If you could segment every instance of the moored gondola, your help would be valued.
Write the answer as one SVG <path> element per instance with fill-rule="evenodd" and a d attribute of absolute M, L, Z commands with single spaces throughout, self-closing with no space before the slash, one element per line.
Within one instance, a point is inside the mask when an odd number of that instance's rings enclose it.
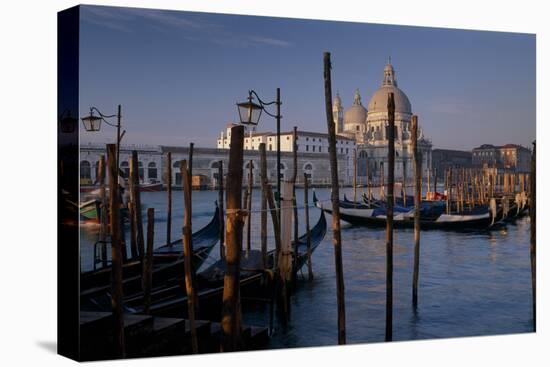
<path fill-rule="evenodd" d="M 272 274 L 271 268 L 274 260 L 274 250 L 268 252 L 268 268 L 263 270 L 261 252 L 257 250 L 253 250 L 248 253 L 243 252 L 241 260 L 241 266 L 240 289 L 243 296 L 252 295 L 256 297 L 269 294 Z M 197 295 L 202 318 L 206 315 L 214 318 L 220 316 L 223 290 L 223 280 L 225 272 L 225 260 L 219 260 L 197 275 L 197 282 L 198 288 Z M 165 279 L 163 284 L 154 283 L 157 285 L 152 289 L 150 312 L 153 315 L 169 317 L 179 315 L 185 315 L 187 308 L 187 298 L 183 276 Z M 327 231 L 327 225 L 325 214 L 321 211 L 319 219 L 315 226 L 310 231 L 311 243 L 312 254 L 322 241 Z M 138 291 L 131 294 L 126 293 L 124 302 L 127 312 L 138 313 L 142 311 L 143 293 Z M 86 306 L 88 310 L 109 310 L 110 304 L 110 298 L 108 294 L 101 294 L 87 300 Z M 307 238 L 305 234 L 298 239 L 297 253 L 297 271 L 307 262 Z M 155 281 L 155 273 L 152 278 Z"/>
<path fill-rule="evenodd" d="M 459 212 L 446 213 L 445 202 L 423 202 L 421 205 L 421 229 L 428 229 L 456 230 L 471 229 L 486 229 L 492 227 L 502 219 L 502 208 L 498 207 L 494 204 L 494 209 L 489 205 L 485 205 L 479 206 Z M 340 218 L 345 221 L 354 225 L 360 225 L 372 227 L 386 227 L 386 211 L 385 206 L 369 210 L 348 208 L 340 206 Z M 414 228 L 414 208 L 406 208 L 395 205 L 393 221 L 394 228 Z M 329 213 L 332 213 L 332 208 L 322 205 L 314 194 L 314 202 L 316 206 Z"/>
<path fill-rule="evenodd" d="M 166 277 L 170 277 L 180 273 L 183 274 L 183 251 L 182 238 L 169 244 L 161 246 L 154 250 L 153 259 L 155 266 L 153 270 L 154 275 L 154 279 L 161 280 Z M 219 240 L 220 226 L 219 209 L 217 205 L 212 218 L 208 224 L 192 235 L 193 249 L 193 263 L 196 269 L 204 262 L 213 248 Z M 96 294 L 109 290 L 111 278 L 111 267 L 109 266 L 98 270 L 81 273 L 80 282 L 81 295 Z M 142 268 L 139 258 L 127 262 L 123 266 L 123 283 L 126 290 L 135 288 L 139 288 Z"/>

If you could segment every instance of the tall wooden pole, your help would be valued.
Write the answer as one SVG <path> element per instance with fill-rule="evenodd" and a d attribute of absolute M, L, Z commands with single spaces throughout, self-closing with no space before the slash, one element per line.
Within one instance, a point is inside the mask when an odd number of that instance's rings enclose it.
<path fill-rule="evenodd" d="M 385 198 L 385 173 L 384 162 L 380 162 L 380 200 L 384 200 Z"/>
<path fill-rule="evenodd" d="M 184 212 L 183 239 L 184 258 L 185 278 L 185 282 L 188 304 L 188 314 L 191 330 L 191 335 L 192 349 L 193 353 L 198 353 L 198 339 L 195 321 L 196 317 L 196 303 L 197 305 L 196 294 L 194 284 L 194 271 L 192 259 L 193 257 L 192 230 L 192 224 L 191 219 L 192 215 L 191 198 L 190 173 L 188 169 L 186 160 L 182 160 L 180 163 L 180 169 L 182 176 L 182 180 L 184 195 L 184 203 L 185 207 Z"/>
<path fill-rule="evenodd" d="M 218 204 L 220 227 L 220 239 L 219 237 L 220 244 L 220 259 L 225 259 L 225 249 L 224 245 L 225 235 L 225 231 L 224 226 L 225 228 L 224 207 L 224 194 L 223 171 L 223 162 L 221 159 L 218 163 Z"/>
<path fill-rule="evenodd" d="M 532 289 L 532 305 L 533 321 L 534 331 L 536 331 L 536 142 L 533 142 L 533 149 L 531 163 L 530 188 L 530 208 L 529 206 L 531 234 L 530 235 L 530 249 L 531 267 Z"/>
<path fill-rule="evenodd" d="M 395 157 L 395 119 L 395 109 L 394 94 L 389 92 L 387 105 L 388 113 L 388 179 L 386 225 L 386 288 L 386 322 L 385 341 L 392 341 L 393 319 L 393 217 L 394 195 L 394 179 Z"/>
<path fill-rule="evenodd" d="M 403 206 L 406 207 L 407 205 L 407 191 L 406 187 L 407 183 L 406 168 L 407 170 L 405 157 L 403 157 L 402 160 L 403 177 L 402 188 L 403 202 Z"/>
<path fill-rule="evenodd" d="M 135 215 L 134 202 L 130 200 L 127 205 L 128 207 L 128 213 L 130 224 L 130 241 L 131 257 L 132 259 L 136 259 L 139 255 L 137 249 L 136 236 L 137 238 L 136 231 L 136 224 Z"/>
<path fill-rule="evenodd" d="M 248 184 L 248 192 L 246 201 L 247 209 L 248 214 L 246 218 L 247 230 L 247 238 L 246 249 L 248 255 L 251 250 L 251 225 L 252 217 L 251 213 L 252 205 L 252 201 L 253 179 L 253 161 L 251 160 L 249 161 Z"/>
<path fill-rule="evenodd" d="M 108 214 L 106 192 L 105 183 L 106 171 L 105 156 L 102 154 L 99 161 L 99 178 L 100 190 L 101 212 L 100 234 L 101 248 L 101 256 L 102 266 L 105 267 L 107 266 L 107 249 L 106 240 L 108 232 Z"/>
<path fill-rule="evenodd" d="M 231 139 L 229 163 L 226 186 L 227 190 L 226 263 L 226 271 L 224 277 L 223 304 L 222 315 L 222 325 L 223 333 L 221 351 L 235 351 L 240 348 L 241 340 L 241 318 L 240 295 L 240 266 L 242 239 L 242 234 L 243 220 L 241 211 L 242 195 L 243 163 L 243 150 L 244 130 L 244 126 L 235 126 L 231 128 Z"/>
<path fill-rule="evenodd" d="M 308 278 L 311 282 L 313 279 L 312 260 L 311 243 L 310 224 L 309 215 L 309 205 L 308 190 L 309 180 L 307 175 L 304 171 L 304 204 L 305 214 L 306 236 L 307 253 L 308 271 Z"/>
<path fill-rule="evenodd" d="M 133 209 L 136 231 L 136 237 L 137 247 L 140 259 L 143 265 L 144 249 L 144 242 L 143 223 L 141 209 L 141 202 L 139 186 L 138 156 L 137 151 L 133 150 L 132 153 L 131 164 L 131 168 L 134 167 L 133 174 L 131 178 L 133 182 L 133 191 L 132 195 Z"/>
<path fill-rule="evenodd" d="M 434 168 L 434 193 L 437 192 L 437 168 Z"/>
<path fill-rule="evenodd" d="M 354 197 L 353 195 L 354 206 L 356 206 L 357 198 L 357 151 L 358 150 L 354 149 L 353 154 L 354 173 L 353 180 L 353 189 Z"/>
<path fill-rule="evenodd" d="M 167 214 L 166 235 L 166 244 L 171 244 L 171 231 L 172 209 L 172 165 L 171 152 L 167 152 L 167 171 L 166 175 L 167 195 Z"/>
<path fill-rule="evenodd" d="M 416 308 L 418 303 L 418 289 L 419 273 L 420 251 L 420 212 L 421 190 L 421 186 L 420 179 L 421 175 L 422 161 L 419 155 L 417 143 L 418 135 L 418 128 L 417 115 L 412 115 L 412 145 L 413 157 L 414 179 L 414 186 L 415 190 L 414 201 L 415 206 L 414 219 L 414 244 L 415 248 L 414 253 L 414 265 L 413 276 L 412 297 L 413 307 Z"/>
<path fill-rule="evenodd" d="M 346 344 L 345 305 L 345 299 L 343 269 L 340 220 L 339 201 L 338 167 L 337 162 L 336 138 L 332 107 L 331 72 L 330 52 L 324 52 L 324 81 L 326 114 L 329 137 L 329 150 L 331 173 L 331 180 L 332 190 L 331 194 L 332 208 L 332 217 L 333 243 L 335 259 L 336 280 L 338 311 L 338 344 Z"/>
<path fill-rule="evenodd" d="M 293 277 L 293 265 L 292 258 L 291 235 L 292 230 L 293 202 L 292 195 L 293 191 L 292 182 L 284 181 L 282 188 L 282 198 L 280 212 L 281 221 L 280 225 L 281 233 L 281 250 L 279 253 L 278 264 L 281 282 L 281 292 L 282 290 L 281 298 L 283 306 L 285 321 L 288 321 L 290 316 L 290 288 Z"/>
<path fill-rule="evenodd" d="M 267 182 L 267 167 L 266 150 L 265 143 L 261 143 L 259 146 L 260 156 L 260 170 L 261 194 L 261 209 L 260 218 L 261 234 L 260 238 L 261 246 L 262 260 L 263 268 L 266 269 L 268 265 L 267 252 L 267 207 L 266 190 L 264 182 Z"/>
<path fill-rule="evenodd" d="M 366 173 L 366 177 L 367 189 L 368 195 L 367 193 L 369 204 L 372 199 L 372 193 L 370 177 L 369 170 L 369 161 L 368 156 L 365 161 Z"/>
<path fill-rule="evenodd" d="M 143 278 L 144 300 L 144 309 L 146 314 L 149 314 L 150 310 L 151 300 L 152 278 L 153 258 L 154 234 L 154 208 L 147 208 L 147 245 L 145 254 L 144 259 Z"/>
<path fill-rule="evenodd" d="M 130 245 L 131 255 L 132 259 L 136 259 L 139 256 L 137 248 L 136 218 L 135 211 L 135 198 L 136 184 L 134 178 L 137 173 L 137 167 L 134 163 L 133 159 L 131 159 L 130 164 L 130 172 L 128 181 L 129 185 L 130 199 L 128 203 L 128 213 L 130 224 Z M 137 189 L 139 190 L 139 185 Z"/>
<path fill-rule="evenodd" d="M 123 290 L 122 283 L 123 279 L 122 268 L 122 244 L 120 240 L 120 205 L 118 187 L 118 169 L 116 163 L 116 145 L 112 144 L 108 144 L 107 149 L 109 169 L 110 211 L 111 238 L 112 274 L 112 305 L 114 325 L 114 333 L 113 331 L 115 350 L 117 356 L 124 358 L 125 354 L 124 322 L 123 307 Z"/>
<path fill-rule="evenodd" d="M 299 228 L 298 217 L 298 211 L 296 195 L 296 187 L 298 167 L 298 148 L 297 141 L 298 137 L 297 132 L 297 128 L 298 127 L 294 126 L 293 131 L 293 165 L 292 188 L 292 193 L 293 215 L 293 241 L 294 245 L 292 250 L 293 252 L 293 257 L 292 268 L 291 281 L 295 282 L 297 267 L 297 257 L 298 255 L 297 250 L 299 234 L 298 235 Z"/>

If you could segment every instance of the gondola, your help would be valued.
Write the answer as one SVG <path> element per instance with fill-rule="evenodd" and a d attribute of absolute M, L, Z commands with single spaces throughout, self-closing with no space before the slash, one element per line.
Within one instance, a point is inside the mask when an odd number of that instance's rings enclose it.
<path fill-rule="evenodd" d="M 201 315 L 220 315 L 223 290 L 223 280 L 225 272 L 225 260 L 219 260 L 196 276 L 198 289 L 197 294 Z M 169 279 L 164 283 L 153 288 L 151 296 L 152 302 L 150 309 L 152 315 L 171 317 L 185 315 L 187 308 L 187 299 L 183 277 Z M 268 274 L 271 270 L 263 270 L 261 252 L 253 249 L 250 253 L 243 252 L 241 258 L 240 289 L 243 296 L 250 294 L 257 296 L 269 288 L 262 285 L 270 284 Z M 327 231 L 327 225 L 325 214 L 321 211 L 319 219 L 315 226 L 310 231 L 311 243 L 312 254 L 322 241 Z M 124 302 L 127 312 L 138 313 L 143 311 L 143 294 L 139 292 L 126 297 Z M 307 262 L 307 238 L 304 234 L 298 239 L 296 272 Z M 92 300 L 94 308 L 91 310 L 110 310 L 110 298 L 104 295 Z M 268 254 L 268 269 L 272 267 L 275 252 L 271 250 Z M 88 307 L 92 304 L 88 301 Z"/>
<path fill-rule="evenodd" d="M 201 312 L 213 311 L 217 315 L 221 309 L 223 289 L 223 282 L 226 266 L 225 259 L 218 261 L 197 275 L 197 281 L 199 288 L 197 294 Z M 269 270 L 263 270 L 261 252 L 256 249 L 247 254 L 243 252 L 241 257 L 240 292 L 243 297 L 252 296 L 257 297 L 270 288 L 262 287 L 263 282 L 268 276 Z M 172 316 L 185 312 L 187 305 L 187 298 L 182 281 L 180 282 L 172 294 L 158 290 L 164 299 L 158 300 L 151 305 L 150 311 L 152 315 Z M 315 226 L 310 230 L 311 242 L 311 252 L 313 253 L 325 237 L 327 226 L 325 215 L 322 210 L 319 219 Z M 298 240 L 296 263 L 296 273 L 307 263 L 307 235 L 302 235 Z M 268 268 L 272 266 L 275 254 L 273 250 L 268 252 Z M 137 299 L 138 306 L 142 300 Z M 139 305 L 135 311 L 139 312 Z"/>
<path fill-rule="evenodd" d="M 459 213 L 445 214 L 445 202 L 427 202 L 421 205 L 421 213 L 420 220 L 422 229 L 436 229 L 451 230 L 474 229 L 484 229 L 489 228 L 499 222 L 502 216 L 502 209 L 495 206 L 494 210 L 489 206 L 479 206 Z M 371 210 L 353 209 L 340 207 L 340 218 L 345 221 L 354 225 L 360 225 L 372 227 L 386 227 L 386 216 L 385 207 L 376 208 Z M 393 220 L 394 228 L 414 228 L 414 208 L 410 208 L 412 209 L 395 206 Z M 332 213 L 332 208 L 323 207 L 314 194 L 314 202 L 316 206 L 329 213 Z"/>
<path fill-rule="evenodd" d="M 183 274 L 183 247 L 182 238 L 155 249 L 153 254 L 155 267 L 153 270 L 153 278 L 159 281 L 167 277 L 170 277 L 180 273 Z M 193 263 L 196 268 L 200 267 L 218 241 L 220 232 L 220 226 L 219 209 L 217 205 L 214 214 L 210 222 L 205 227 L 192 234 L 193 252 Z M 111 274 L 111 267 L 109 266 L 98 270 L 81 273 L 80 283 L 81 295 L 93 295 L 110 290 Z M 139 289 L 141 280 L 141 262 L 138 260 L 131 260 L 123 265 L 123 275 L 125 292 L 133 289 Z"/>

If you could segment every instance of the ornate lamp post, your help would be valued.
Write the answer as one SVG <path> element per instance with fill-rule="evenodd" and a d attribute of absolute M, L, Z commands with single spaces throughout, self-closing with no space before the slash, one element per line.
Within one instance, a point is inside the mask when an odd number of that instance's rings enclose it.
<path fill-rule="evenodd" d="M 90 114 L 87 116 L 81 118 L 84 126 L 85 130 L 89 132 L 93 132 L 100 131 L 102 121 L 108 125 L 114 127 L 116 127 L 117 131 L 116 150 L 116 166 L 118 171 L 119 163 L 120 147 L 120 143 L 125 133 L 125 129 L 121 134 L 121 105 L 118 105 L 118 109 L 117 114 L 113 115 L 105 115 L 100 112 L 96 107 L 90 107 Z M 116 124 L 108 121 L 108 119 L 114 118 L 118 118 Z M 99 116 L 94 115 L 94 110 L 98 115 Z"/>
<path fill-rule="evenodd" d="M 264 102 L 254 90 L 249 90 L 249 95 L 246 102 L 237 103 L 238 111 L 241 124 L 257 126 L 263 110 L 268 115 L 276 119 L 277 141 L 276 145 L 277 149 L 277 200 L 278 208 L 280 208 L 281 190 L 281 176 L 280 169 L 281 171 L 280 152 L 280 121 L 282 117 L 280 111 L 281 102 L 280 97 L 280 88 L 276 88 L 276 101 Z M 276 113 L 274 114 L 270 113 L 265 107 L 274 104 L 276 105 Z M 254 96 L 255 97 L 260 104 L 254 102 Z M 278 211 L 278 212 L 280 216 L 280 211 Z"/>

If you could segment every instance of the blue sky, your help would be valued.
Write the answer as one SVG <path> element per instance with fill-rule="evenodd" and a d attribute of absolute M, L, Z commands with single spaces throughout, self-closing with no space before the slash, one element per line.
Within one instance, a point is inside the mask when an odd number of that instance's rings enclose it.
<path fill-rule="evenodd" d="M 500 144 L 513 143 L 529 146 L 535 137 L 536 44 L 534 35 L 353 23 L 122 8 L 83 6 L 81 14 L 80 103 L 81 114 L 86 114 L 90 106 L 96 106 L 105 114 L 115 113 L 117 104 L 122 104 L 126 143 L 145 144 L 186 145 L 193 140 L 197 146 L 214 147 L 216 139 L 227 123 L 238 119 L 235 103 L 246 99 L 248 89 L 255 89 L 264 100 L 274 99 L 276 87 L 281 87 L 282 105 L 282 130 L 289 130 L 296 125 L 302 130 L 326 132 L 323 80 L 323 51 L 331 51 L 333 92 L 339 91 L 345 107 L 351 106 L 355 89 L 359 88 L 364 106 L 381 83 L 383 67 L 391 55 L 399 86 L 408 96 L 426 136 L 432 139 L 434 148 L 469 149 L 484 143 Z M 106 127 L 99 133 L 82 132 L 81 141 L 106 142 L 111 141 L 115 131 Z M 275 120 L 264 115 L 258 129 L 274 131 Z"/>

